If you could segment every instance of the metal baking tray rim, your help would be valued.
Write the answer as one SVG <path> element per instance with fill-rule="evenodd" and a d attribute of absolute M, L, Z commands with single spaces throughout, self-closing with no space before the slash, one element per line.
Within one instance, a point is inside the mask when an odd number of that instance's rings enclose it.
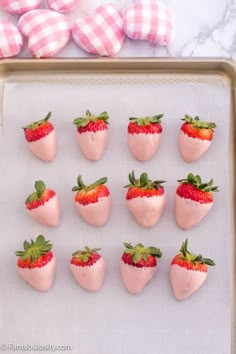
<path fill-rule="evenodd" d="M 236 144 L 236 69 L 236 63 L 232 60 L 228 59 L 206 58 L 187 59 L 165 58 L 110 58 L 62 59 L 64 58 L 56 59 L 2 59 L 0 62 L 0 103 L 3 108 L 3 101 L 4 85 L 8 80 L 9 77 L 19 78 L 28 77 L 33 74 L 64 74 L 68 73 L 72 74 L 76 72 L 93 73 L 97 72 L 102 73 L 115 73 L 119 72 L 140 73 L 162 73 L 187 75 L 196 73 L 204 75 L 211 74 L 220 74 L 226 76 L 230 81 L 231 92 L 230 143 L 229 155 L 230 164 L 229 171 L 230 177 L 231 201 L 231 225 L 232 231 L 231 244 L 232 250 L 231 254 L 232 264 L 231 272 L 232 276 L 231 286 L 232 308 L 231 325 L 232 331 L 231 335 L 232 341 L 232 353 L 236 353 L 236 306 L 235 302 L 236 290 L 236 263 L 235 259 L 236 253 L 236 244 L 235 240 L 236 230 L 236 190 L 235 186 L 236 176 L 236 166 L 235 162 Z M 2 108 L 0 114 L 0 118 L 2 118 Z"/>

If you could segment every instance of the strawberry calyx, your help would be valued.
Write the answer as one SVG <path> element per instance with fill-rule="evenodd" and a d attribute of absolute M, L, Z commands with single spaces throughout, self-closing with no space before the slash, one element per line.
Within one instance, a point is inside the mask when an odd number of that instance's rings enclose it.
<path fill-rule="evenodd" d="M 82 128 L 87 126 L 90 122 L 94 122 L 95 123 L 98 121 L 102 121 L 107 125 L 109 124 L 108 120 L 109 118 L 108 113 L 105 111 L 101 113 L 97 116 L 93 114 L 88 110 L 86 112 L 86 117 L 80 117 L 76 118 L 73 120 L 73 124 L 75 124 L 77 128 Z"/>
<path fill-rule="evenodd" d="M 25 203 L 26 205 L 31 203 L 35 201 L 39 201 L 45 191 L 46 187 L 44 182 L 41 180 L 35 182 L 35 187 L 36 191 L 29 195 L 25 201 Z"/>
<path fill-rule="evenodd" d="M 161 258 L 162 254 L 162 253 L 159 248 L 153 247 L 152 246 L 145 248 L 143 244 L 139 243 L 134 246 L 131 245 L 131 243 L 124 242 L 125 249 L 122 258 L 123 261 L 127 264 L 133 265 L 137 267 L 151 266 L 155 266 L 156 264 L 156 259 L 154 258 Z"/>
<path fill-rule="evenodd" d="M 84 250 L 78 250 L 72 254 L 71 264 L 82 266 L 92 265 L 92 264 L 96 263 L 99 258 L 101 258 L 100 254 L 97 252 L 101 250 L 100 248 L 95 248 L 91 249 L 91 248 L 87 246 L 86 245 Z"/>
<path fill-rule="evenodd" d="M 159 190 L 163 188 L 162 184 L 166 182 L 163 180 L 157 180 L 153 181 L 149 179 L 148 178 L 148 174 L 145 172 L 144 172 L 140 175 L 139 179 L 136 179 L 135 176 L 134 171 L 133 171 L 128 175 L 130 183 L 123 188 L 128 188 L 132 187 L 141 188 L 147 190 L 152 190 L 154 189 Z"/>
<path fill-rule="evenodd" d="M 81 175 L 79 175 L 77 179 L 77 186 L 73 187 L 72 190 L 77 192 L 75 196 L 75 202 L 84 205 L 88 205 L 90 204 L 99 202 L 102 198 L 108 197 L 110 196 L 110 192 L 106 185 L 103 185 L 108 181 L 107 177 L 104 177 L 98 180 L 90 185 L 85 185 L 82 179 Z"/>
<path fill-rule="evenodd" d="M 25 204 L 29 204 L 35 201 L 39 201 L 45 191 L 46 187 L 44 182 L 41 180 L 35 182 L 35 186 L 36 192 L 34 192 L 28 196 L 26 200 L 25 199 Z"/>
<path fill-rule="evenodd" d="M 106 177 L 104 177 L 96 181 L 90 185 L 85 185 L 82 179 L 82 177 L 80 174 L 77 179 L 77 186 L 73 187 L 72 190 L 73 191 L 78 191 L 85 190 L 87 192 L 92 190 L 101 185 L 105 184 L 108 180 L 108 178 Z"/>
<path fill-rule="evenodd" d="M 50 189 L 46 189 L 46 187 L 43 181 L 41 180 L 35 182 L 35 187 L 36 191 L 29 195 L 25 201 L 25 204 L 28 210 L 34 209 L 41 205 L 43 205 L 51 198 L 55 196 L 56 194 L 54 190 Z"/>
<path fill-rule="evenodd" d="M 191 253 L 188 249 L 188 239 L 186 239 L 184 243 L 183 241 L 180 251 L 179 260 L 190 262 L 195 266 L 198 264 L 210 266 L 215 266 L 215 265 L 214 261 L 208 258 L 203 258 L 202 255 L 196 255 Z M 174 264 L 175 263 L 173 259 L 172 264 Z"/>
<path fill-rule="evenodd" d="M 185 115 L 181 120 L 185 121 L 185 122 L 193 125 L 193 127 L 201 129 L 209 129 L 213 132 L 214 132 L 214 128 L 218 127 L 217 126 L 215 122 L 210 122 L 200 121 L 199 117 L 197 116 L 193 118 L 191 116 L 187 115 Z"/>
<path fill-rule="evenodd" d="M 50 118 L 52 114 L 53 113 L 49 112 L 46 117 L 40 120 L 34 122 L 29 125 L 28 125 L 22 128 L 25 129 L 23 130 L 29 129 L 34 131 L 35 130 L 39 127 L 44 125 Z"/>
<path fill-rule="evenodd" d="M 161 123 L 161 119 L 163 116 L 163 114 L 159 114 L 152 117 L 136 118 L 138 117 L 131 117 L 128 119 L 132 122 L 136 122 L 136 123 L 139 127 L 144 125 L 147 126 L 151 123 L 154 124 L 159 124 Z"/>
<path fill-rule="evenodd" d="M 213 186 L 213 180 L 212 178 L 209 182 L 203 183 L 200 176 L 198 175 L 194 175 L 191 173 L 189 173 L 185 179 L 178 180 L 179 183 L 184 184 L 190 184 L 194 186 L 196 188 L 194 189 L 200 190 L 204 192 L 217 192 L 219 191 L 218 186 Z"/>
<path fill-rule="evenodd" d="M 23 244 L 24 250 L 22 251 L 16 251 L 15 254 L 16 256 L 20 257 L 19 261 L 19 265 L 24 268 L 24 262 L 27 262 L 25 263 L 30 269 L 30 265 L 31 265 L 42 256 L 45 256 L 52 249 L 52 245 L 50 241 L 46 241 L 45 237 L 42 235 L 38 235 L 35 241 L 31 239 L 31 242 L 28 242 L 26 239 Z M 52 257 L 52 253 L 50 252 L 46 260 L 48 264 L 48 262 Z M 41 264 L 41 266 L 45 265 L 47 264 Z"/>

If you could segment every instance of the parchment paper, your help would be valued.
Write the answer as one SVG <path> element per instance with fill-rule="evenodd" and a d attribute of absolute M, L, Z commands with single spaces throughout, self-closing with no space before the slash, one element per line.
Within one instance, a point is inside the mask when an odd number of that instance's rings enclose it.
<path fill-rule="evenodd" d="M 160 81 L 158 75 L 117 75 L 110 77 L 86 75 L 71 83 L 9 83 L 5 85 L 4 103 L 3 148 L 1 159 L 1 178 L 0 219 L 1 223 L 0 252 L 1 265 L 0 278 L 0 336 L 3 343 L 71 345 L 73 353 L 88 354 L 230 354 L 230 321 L 231 301 L 230 294 L 231 266 L 230 255 L 229 160 L 228 156 L 229 130 L 230 87 L 225 79 L 218 76 L 204 81 L 204 76 L 198 80 L 177 78 L 173 81 L 164 77 Z M 221 191 L 216 193 L 213 208 L 205 219 L 196 227 L 188 231 L 180 230 L 175 223 L 173 205 L 175 191 L 178 184 L 176 180 L 186 177 L 189 172 L 201 175 L 204 182 L 212 178 Z M 159 224 L 150 229 L 140 228 L 126 208 L 125 198 L 128 173 L 134 169 L 137 176 L 144 171 L 148 172 L 150 179 L 166 179 L 167 204 Z M 34 290 L 17 275 L 15 250 L 21 249 L 24 239 L 34 238 L 41 233 L 55 245 L 53 249 L 57 259 L 57 269 L 55 281 L 49 292 L 41 293 Z M 215 260 L 216 266 L 209 269 L 208 279 L 201 289 L 186 301 L 179 302 L 174 298 L 169 278 L 170 261 L 178 252 L 182 242 L 189 238 L 189 250 Z M 124 287 L 118 270 L 124 241 L 159 247 L 163 252 L 156 275 L 140 295 L 136 296 L 129 294 Z M 108 184 L 112 197 L 112 213 L 109 221 L 104 227 L 96 228 L 85 223 L 76 213 L 73 202 L 74 196 L 71 190 L 79 173 L 88 184 L 104 176 L 109 178 Z M 163 138 L 159 152 L 153 159 L 145 163 L 138 162 L 131 155 L 126 144 L 126 131 L 129 117 L 153 115 L 163 113 Z M 76 130 L 71 121 L 76 117 L 84 115 L 87 109 L 97 114 L 107 109 L 110 116 L 110 135 L 108 147 L 102 159 L 97 162 L 87 161 L 80 151 L 75 135 Z M 179 154 L 177 137 L 183 114 L 199 115 L 201 119 L 217 122 L 213 144 L 206 155 L 194 163 L 185 163 Z M 98 293 L 90 293 L 80 288 L 71 275 L 69 269 L 71 253 L 86 245 L 103 248 L 101 252 L 107 263 L 107 272 L 103 288 Z M 34 190 L 34 181 L 42 178 L 47 186 L 56 190 L 61 201 L 62 217 L 60 226 L 56 228 L 45 227 L 30 219 L 25 211 L 24 200 Z M 59 140 L 58 155 L 53 163 L 44 163 L 31 154 L 24 139 L 22 127 L 45 116 L 49 111 L 53 111 L 52 121 L 57 131 Z"/>

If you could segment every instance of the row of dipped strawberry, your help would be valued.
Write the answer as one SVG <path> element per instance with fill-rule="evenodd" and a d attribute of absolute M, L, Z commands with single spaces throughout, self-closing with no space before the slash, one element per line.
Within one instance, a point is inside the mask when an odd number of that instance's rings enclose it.
<path fill-rule="evenodd" d="M 46 241 L 44 236 L 40 235 L 35 239 L 29 242 L 25 240 L 23 245 L 24 251 L 16 251 L 16 256 L 18 256 L 17 267 L 20 276 L 34 288 L 40 291 L 47 291 L 51 286 L 54 279 L 56 268 L 56 259 L 52 251 L 52 245 L 50 241 Z M 192 254 L 188 249 L 188 239 L 183 243 L 179 252 L 173 259 L 171 263 L 170 274 L 170 279 L 176 299 L 182 300 L 187 298 L 200 288 L 207 278 L 208 266 L 213 266 L 216 264 L 211 259 L 205 258 L 200 255 Z M 125 287 L 131 294 L 139 294 L 150 281 L 153 277 L 157 268 L 157 259 L 163 255 L 159 248 L 153 247 L 145 247 L 140 243 L 134 246 L 129 243 L 124 243 L 125 249 L 121 257 L 120 270 Z M 104 280 L 106 268 L 106 263 L 104 259 L 98 252 L 98 248 L 92 249 L 86 246 L 84 250 L 79 250 L 73 253 L 70 263 L 70 269 L 75 279 L 81 287 L 89 291 L 94 292 L 100 289 Z"/>
<path fill-rule="evenodd" d="M 144 227 L 151 227 L 157 224 L 165 207 L 166 201 L 166 193 L 163 184 L 166 181 L 158 180 L 150 180 L 146 172 L 143 172 L 137 180 L 133 170 L 129 175 L 129 184 L 124 187 L 128 189 L 126 196 L 126 203 L 128 208 L 134 217 L 138 224 Z M 183 229 L 188 229 L 199 223 L 210 210 L 213 204 L 213 192 L 218 191 L 218 187 L 213 185 L 213 179 L 206 183 L 203 183 L 200 176 L 189 173 L 186 179 L 178 180 L 179 184 L 176 191 L 175 198 L 175 213 L 177 225 Z M 82 218 L 88 223 L 95 226 L 102 226 L 108 221 L 111 209 L 111 195 L 109 189 L 105 184 L 108 179 L 104 177 L 89 185 L 85 185 L 80 174 L 77 179 L 77 185 L 71 189 L 76 192 L 75 199 L 75 205 L 76 209 Z M 55 191 L 46 187 L 43 181 L 40 180 L 35 182 L 35 187 L 36 191 L 29 195 L 25 202 L 27 211 L 30 216 L 41 223 L 50 226 L 57 226 L 60 221 L 60 205 L 58 197 Z"/>
<path fill-rule="evenodd" d="M 155 155 L 159 148 L 162 135 L 162 128 L 161 119 L 164 115 L 162 114 L 151 117 L 147 117 L 141 118 L 131 117 L 128 126 L 128 147 L 135 158 L 140 161 L 148 161 Z M 93 161 L 97 161 L 102 157 L 108 142 L 108 121 L 109 117 L 106 111 L 98 115 L 94 115 L 87 111 L 85 117 L 77 118 L 73 121 L 77 128 L 77 139 L 80 147 L 86 158 Z M 193 118 L 187 115 L 181 120 L 184 120 L 179 133 L 179 145 L 181 154 L 184 160 L 188 162 L 196 160 L 208 150 L 211 144 L 216 124 L 213 122 L 200 121 L 198 117 Z M 32 152 L 40 159 L 46 161 L 52 161 L 56 155 L 57 145 L 57 139 L 54 127 L 49 121 L 52 112 L 49 112 L 46 118 L 28 125 L 24 129 L 26 139 Z"/>

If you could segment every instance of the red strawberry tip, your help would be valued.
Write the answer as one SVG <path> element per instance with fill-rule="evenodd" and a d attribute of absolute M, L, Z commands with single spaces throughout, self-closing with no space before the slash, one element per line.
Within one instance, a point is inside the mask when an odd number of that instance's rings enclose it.
<path fill-rule="evenodd" d="M 209 266 L 215 266 L 215 264 L 213 260 L 207 258 L 203 258 L 202 255 L 197 255 L 193 254 L 189 251 L 188 250 L 188 239 L 186 239 L 184 243 L 183 241 L 180 251 L 181 257 L 180 259 L 184 261 L 185 260 L 189 261 L 195 266 L 197 262 L 201 264 L 205 264 Z"/>
<path fill-rule="evenodd" d="M 138 188 L 147 189 L 151 190 L 154 189 L 160 190 L 159 189 L 163 188 L 162 184 L 166 182 L 163 180 L 157 180 L 153 181 L 148 178 L 148 174 L 145 172 L 143 172 L 140 176 L 138 180 L 137 178 L 136 180 L 135 175 L 133 170 L 130 174 L 129 172 L 129 178 L 130 184 L 129 184 L 123 187 L 126 188 L 134 187 Z"/>
<path fill-rule="evenodd" d="M 92 115 L 88 109 L 86 112 L 86 116 L 84 117 L 80 117 L 76 118 L 73 120 L 73 124 L 75 124 L 77 128 L 79 128 L 86 127 L 91 121 L 95 123 L 98 121 L 96 120 L 101 120 L 107 125 L 109 125 L 108 119 L 109 119 L 108 113 L 105 111 L 101 113 L 97 116 L 93 114 Z"/>
<path fill-rule="evenodd" d="M 161 119 L 164 115 L 165 114 L 161 114 L 151 117 L 138 118 L 136 117 L 130 117 L 129 120 L 136 123 L 139 127 L 144 125 L 148 126 L 150 123 L 155 124 L 159 124 L 161 123 Z"/>
<path fill-rule="evenodd" d="M 213 180 L 212 178 L 209 182 L 203 183 L 200 176 L 199 175 L 195 175 L 191 173 L 189 173 L 185 179 L 177 180 L 179 183 L 184 184 L 190 184 L 194 186 L 195 188 L 204 192 L 217 192 L 219 191 L 218 186 L 213 186 Z"/>
<path fill-rule="evenodd" d="M 201 129 L 209 129 L 213 132 L 214 132 L 214 128 L 218 127 L 217 126 L 215 122 L 210 122 L 200 121 L 199 117 L 197 116 L 193 118 L 191 116 L 187 115 L 185 115 L 181 120 L 185 121 L 185 122 L 193 125 L 193 127 Z"/>
<path fill-rule="evenodd" d="M 26 126 L 21 129 L 27 130 L 25 129 L 35 130 L 40 126 L 44 125 L 50 118 L 52 114 L 53 113 L 49 112 L 48 113 L 45 118 L 42 119 L 34 122 L 29 125 Z"/>
<path fill-rule="evenodd" d="M 138 264 L 142 259 L 147 262 L 148 260 L 148 256 L 150 255 L 156 258 L 161 258 L 162 254 L 162 253 L 159 248 L 153 247 L 152 246 L 145 248 L 142 243 L 137 244 L 134 246 L 131 245 L 131 243 L 124 242 L 124 246 L 127 248 L 124 251 L 124 253 L 129 254 L 132 256 L 132 260 L 134 264 Z"/>
<path fill-rule="evenodd" d="M 85 185 L 82 179 L 82 177 L 80 174 L 77 178 L 77 186 L 73 187 L 72 190 L 73 191 L 77 191 L 84 190 L 88 191 L 92 190 L 101 185 L 106 183 L 108 180 L 108 178 L 106 177 L 104 177 L 87 186 L 88 185 Z"/>
<path fill-rule="evenodd" d="M 35 261 L 41 256 L 46 254 L 46 253 L 52 249 L 52 245 L 50 241 L 46 241 L 45 237 L 42 235 L 38 235 L 35 241 L 31 239 L 31 242 L 28 242 L 26 239 L 23 244 L 24 250 L 25 251 L 17 251 L 16 250 L 15 255 L 21 258 L 21 261 L 25 261 L 29 259 L 31 264 Z"/>

